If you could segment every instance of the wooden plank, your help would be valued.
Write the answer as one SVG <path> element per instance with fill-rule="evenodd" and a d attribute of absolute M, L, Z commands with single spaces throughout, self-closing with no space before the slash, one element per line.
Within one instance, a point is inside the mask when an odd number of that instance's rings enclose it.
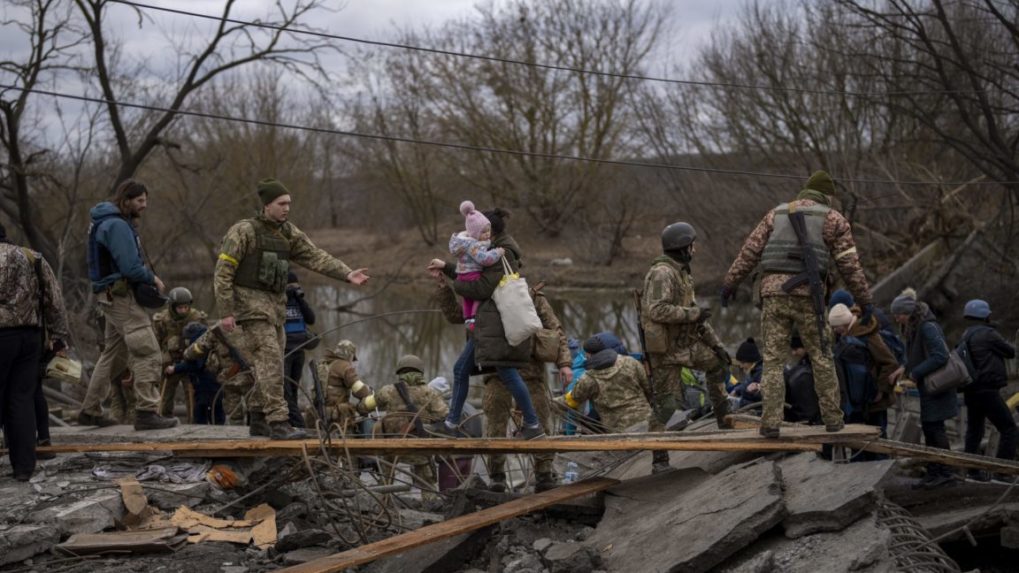
<path fill-rule="evenodd" d="M 971 469 L 977 469 L 1012 475 L 1019 475 L 1019 462 L 936 448 L 884 439 L 879 439 L 870 441 L 864 441 L 854 444 L 847 444 L 848 447 L 870 451 L 875 453 L 891 455 L 897 457 L 907 457 L 957 467 Z"/>
<path fill-rule="evenodd" d="M 472 531 L 571 499 L 604 490 L 620 482 L 607 478 L 599 477 L 585 480 L 521 498 L 490 508 L 427 526 L 377 542 L 368 544 L 336 554 L 280 570 L 283 573 L 332 573 L 370 562 L 382 557 L 402 552 L 410 549 Z"/>

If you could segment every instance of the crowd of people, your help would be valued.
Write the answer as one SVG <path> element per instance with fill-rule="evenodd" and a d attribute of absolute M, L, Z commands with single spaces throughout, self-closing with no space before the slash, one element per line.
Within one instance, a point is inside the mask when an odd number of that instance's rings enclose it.
<path fill-rule="evenodd" d="M 136 223 L 148 206 L 149 188 L 134 179 L 120 184 L 111 200 L 92 207 L 88 239 L 88 271 L 105 332 L 77 422 L 90 427 L 129 423 L 139 432 L 174 427 L 178 395 L 188 424 L 247 424 L 250 435 L 279 439 L 303 439 L 309 429 L 384 437 L 479 436 L 541 439 L 551 433 L 664 431 L 680 419 L 711 414 L 720 429 L 733 428 L 732 412 L 761 408 L 760 435 L 777 438 L 784 423 L 816 424 L 836 433 L 849 423 L 873 425 L 887 434 L 888 412 L 900 392 L 919 394 L 922 433 L 928 446 L 949 448 L 945 422 L 959 414 L 958 393 L 927 383 L 960 355 L 972 382 L 960 387 L 968 413 L 965 451 L 980 452 L 986 419 L 1000 432 L 997 457 L 1015 459 L 1018 434 L 1012 411 L 999 394 L 1007 379 L 1004 361 L 1016 351 L 994 328 L 988 303 L 976 299 L 966 304 L 964 315 L 971 324 L 956 346 L 950 346 L 930 307 L 909 289 L 893 300 L 887 313 L 874 306 L 848 221 L 832 207 L 835 184 L 823 170 L 810 177 L 795 199 L 770 210 L 747 238 L 723 281 L 722 307 L 735 297 L 740 283 L 756 273 L 761 305 L 760 337 L 744 339 L 732 357 L 711 326 L 712 308 L 697 303 L 691 265 L 697 253 L 697 231 L 686 221 L 668 225 L 661 233 L 662 253 L 653 260 L 639 291 L 640 352 L 630 352 L 615 333 L 601 331 L 581 341 L 569 338 L 540 284 L 528 290 L 536 321 L 524 342 L 511 343 L 496 294 L 507 278 L 523 268 L 524 253 L 509 231 L 507 210 L 478 211 L 470 200 L 460 204 L 465 229 L 450 235 L 449 251 L 455 262 L 434 258 L 426 268 L 436 286 L 431 298 L 450 323 L 464 326 L 464 345 L 449 377 L 428 381 L 422 359 L 408 353 L 396 363 L 390 383 L 373 388 L 357 372 L 357 345 L 345 339 L 328 348 L 312 366 L 313 390 L 304 385 L 305 354 L 321 342 L 311 330 L 317 316 L 304 297 L 294 264 L 357 287 L 370 280 L 366 269 L 353 269 L 314 245 L 289 219 L 292 194 L 280 181 L 265 179 L 255 189 L 263 211 L 228 228 L 214 270 L 215 311 L 198 310 L 187 287 L 167 289 L 145 258 Z M 0 414 L 16 480 L 29 480 L 36 464 L 36 445 L 50 442 L 40 364 L 67 352 L 68 326 L 59 286 L 47 262 L 36 252 L 9 244 L 0 233 Z M 446 467 L 427 456 L 402 457 L 424 490 L 432 491 Z M 550 453 L 533 455 L 534 489 L 541 491 L 559 484 Z M 509 487 L 506 456 L 492 455 L 487 461 L 490 488 L 502 492 Z M 956 479 L 947 466 L 931 463 L 921 485 L 933 488 Z M 483 425 L 467 399 L 470 377 L 483 376 Z M 652 472 L 670 470 L 668 451 L 654 451 Z M 554 397 L 547 382 L 548 364 L 554 365 L 560 396 Z M 854 452 L 852 460 L 874 459 L 869 452 Z M 829 292 L 838 275 L 847 288 Z M 362 422 L 384 414 L 370 430 Z M 973 479 L 992 479 L 982 472 L 970 472 Z"/>

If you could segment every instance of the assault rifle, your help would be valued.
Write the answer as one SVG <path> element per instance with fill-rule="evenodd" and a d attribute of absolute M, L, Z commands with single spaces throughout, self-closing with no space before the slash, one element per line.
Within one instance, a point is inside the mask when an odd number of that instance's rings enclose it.
<path fill-rule="evenodd" d="M 240 371 L 250 370 L 251 366 L 236 347 L 230 343 L 222 329 L 221 323 L 217 323 L 209 329 L 218 340 L 228 351 L 229 355 L 234 362 L 240 367 Z"/>
<path fill-rule="evenodd" d="M 646 371 L 649 384 L 649 391 L 648 400 L 653 407 L 655 403 L 655 395 L 653 373 L 647 349 L 645 332 L 642 324 L 641 315 L 641 307 L 642 291 L 639 289 L 633 289 L 633 296 L 637 320 L 637 329 L 642 358 L 643 363 Z"/>
<path fill-rule="evenodd" d="M 314 391 L 314 407 L 320 419 L 324 425 L 329 425 L 326 419 L 325 406 L 325 396 L 318 370 L 316 360 L 313 359 L 309 361 L 309 366 L 312 376 Z"/>
<path fill-rule="evenodd" d="M 805 270 L 801 273 L 790 278 L 781 287 L 784 292 L 789 293 L 805 283 L 809 283 L 811 300 L 815 316 L 821 348 L 824 352 L 828 352 L 825 324 L 825 285 L 821 275 L 816 255 L 810 245 L 803 212 L 790 212 L 788 216 L 799 245 L 799 253 L 789 255 L 790 258 L 801 260 L 804 264 Z"/>

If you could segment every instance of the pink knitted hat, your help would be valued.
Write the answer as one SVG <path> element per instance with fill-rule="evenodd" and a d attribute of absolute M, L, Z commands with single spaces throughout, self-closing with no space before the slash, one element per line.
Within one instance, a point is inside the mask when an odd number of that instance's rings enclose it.
<path fill-rule="evenodd" d="M 470 200 L 465 200 L 460 205 L 459 209 L 461 213 L 465 218 L 465 225 L 467 234 L 474 239 L 479 239 L 481 235 L 491 224 L 484 214 L 476 210 L 474 205 Z"/>

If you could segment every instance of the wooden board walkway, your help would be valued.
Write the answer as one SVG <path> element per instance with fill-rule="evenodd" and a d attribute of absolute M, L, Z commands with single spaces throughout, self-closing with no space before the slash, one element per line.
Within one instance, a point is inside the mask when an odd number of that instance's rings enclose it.
<path fill-rule="evenodd" d="M 424 527 L 380 541 L 368 544 L 339 553 L 280 570 L 284 573 L 328 573 L 337 572 L 420 546 L 466 533 L 575 498 L 604 490 L 620 482 L 611 479 L 598 477 L 585 480 L 521 498 L 483 510 Z"/>

